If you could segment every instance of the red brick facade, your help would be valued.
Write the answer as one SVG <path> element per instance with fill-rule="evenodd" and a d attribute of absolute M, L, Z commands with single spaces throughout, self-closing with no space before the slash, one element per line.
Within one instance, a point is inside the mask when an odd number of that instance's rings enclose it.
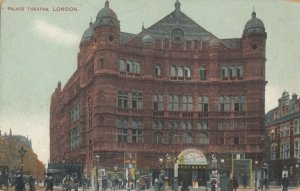
<path fill-rule="evenodd" d="M 96 163 L 96 154 L 100 155 L 99 166 L 111 171 L 117 165 L 119 170 L 124 168 L 124 155 L 129 152 L 136 153 L 137 163 L 137 168 L 143 171 L 160 168 L 158 159 L 168 153 L 172 156 L 176 156 L 185 149 L 195 148 L 203 152 L 209 160 L 212 153 L 227 159 L 224 165 L 229 168 L 231 153 L 245 153 L 246 158 L 260 158 L 263 151 L 261 140 L 264 132 L 265 78 L 265 51 L 266 35 L 262 23 L 254 13 L 246 25 L 242 38 L 228 39 L 219 39 L 204 29 L 180 11 L 180 4 L 175 6 L 176 10 L 152 26 L 135 35 L 121 32 L 116 14 L 109 8 L 108 0 L 104 7 L 99 13 L 96 20 L 85 33 L 80 44 L 77 69 L 62 89 L 60 82 L 51 98 L 50 129 L 50 162 L 55 163 L 63 160 L 73 162 L 83 162 L 88 174 Z M 260 21 L 262 25 L 255 25 L 254 19 Z M 167 169 L 173 165 L 164 164 Z"/>

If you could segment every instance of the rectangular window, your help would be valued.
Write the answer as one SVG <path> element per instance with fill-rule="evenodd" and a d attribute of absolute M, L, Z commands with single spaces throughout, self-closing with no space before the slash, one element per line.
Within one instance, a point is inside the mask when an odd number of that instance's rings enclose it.
<path fill-rule="evenodd" d="M 271 146 L 271 160 L 276 160 L 276 146 Z"/>
<path fill-rule="evenodd" d="M 295 120 L 293 121 L 294 131 L 295 136 L 296 134 L 300 134 L 300 119 Z"/>
<path fill-rule="evenodd" d="M 240 144 L 239 141 L 239 137 L 235 136 L 234 139 L 234 144 L 236 145 Z"/>
<path fill-rule="evenodd" d="M 294 143 L 294 156 L 295 158 L 299 158 L 300 156 L 300 140 L 295 140 Z"/>
<path fill-rule="evenodd" d="M 135 109 L 141 110 L 143 107 L 143 97 L 141 92 L 133 92 L 132 95 L 132 108 Z"/>
<path fill-rule="evenodd" d="M 128 142 L 128 120 L 126 119 L 119 119 L 117 122 L 117 130 L 118 138 L 118 142 Z"/>
<path fill-rule="evenodd" d="M 285 159 L 290 158 L 290 145 L 288 144 L 284 144 L 280 146 L 280 159 Z"/>
<path fill-rule="evenodd" d="M 140 120 L 133 120 L 132 123 L 132 142 L 135 143 L 143 143 L 143 122 Z"/>
<path fill-rule="evenodd" d="M 74 149 L 79 147 L 80 143 L 80 134 L 79 127 L 78 127 L 71 129 L 70 136 L 71 145 L 71 149 Z"/>
<path fill-rule="evenodd" d="M 118 108 L 128 108 L 128 93 L 123 91 L 119 91 L 118 94 Z"/>
<path fill-rule="evenodd" d="M 71 111 L 71 121 L 72 123 L 77 121 L 78 119 L 79 121 L 80 115 L 80 106 L 78 105 L 72 110 Z"/>

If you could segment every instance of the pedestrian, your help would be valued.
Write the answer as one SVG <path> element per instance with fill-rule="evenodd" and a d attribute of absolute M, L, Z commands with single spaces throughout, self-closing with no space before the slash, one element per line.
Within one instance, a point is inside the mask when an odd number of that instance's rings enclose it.
<path fill-rule="evenodd" d="M 15 191 L 25 191 L 25 184 L 23 176 L 19 175 L 18 175 L 16 179 L 15 186 Z"/>
<path fill-rule="evenodd" d="M 181 189 L 181 191 L 189 191 L 189 188 L 187 179 L 186 177 L 183 181 Z"/>
<path fill-rule="evenodd" d="M 49 175 L 46 181 L 46 191 L 53 191 L 54 181 L 52 177 L 50 176 Z"/>
<path fill-rule="evenodd" d="M 217 182 L 214 176 L 211 180 L 211 191 L 216 191 L 216 186 Z"/>
<path fill-rule="evenodd" d="M 220 177 L 220 191 L 227 191 L 227 184 L 228 178 L 226 174 L 227 173 L 223 173 Z"/>
<path fill-rule="evenodd" d="M 247 176 L 243 174 L 242 177 L 243 188 L 246 188 L 247 184 Z"/>
<path fill-rule="evenodd" d="M 286 174 L 284 174 L 284 177 L 282 179 L 282 184 L 283 188 L 282 191 L 288 191 L 289 180 Z"/>
<path fill-rule="evenodd" d="M 102 182 L 102 191 L 106 191 L 106 190 L 108 186 L 108 182 L 106 178 L 107 177 L 103 177 Z"/>
<path fill-rule="evenodd" d="M 262 191 L 264 190 L 264 185 L 263 180 L 264 182 L 263 178 L 260 178 L 259 183 L 259 190 L 263 190 Z"/>
<path fill-rule="evenodd" d="M 228 179 L 227 184 L 227 190 L 229 191 L 233 191 L 233 181 L 231 175 Z"/>
<path fill-rule="evenodd" d="M 35 180 L 32 175 L 31 177 L 30 175 L 29 180 L 29 185 L 30 191 L 35 191 L 36 190 L 35 187 Z"/>
<path fill-rule="evenodd" d="M 263 181 L 263 185 L 265 189 L 265 190 L 269 190 L 269 187 L 268 186 L 269 182 L 267 177 L 265 177 Z"/>
<path fill-rule="evenodd" d="M 238 185 L 239 187 L 237 179 L 234 175 L 232 180 L 233 182 L 233 187 L 234 191 L 237 191 Z"/>
<path fill-rule="evenodd" d="M 159 191 L 164 191 L 164 172 L 162 169 L 159 175 Z"/>

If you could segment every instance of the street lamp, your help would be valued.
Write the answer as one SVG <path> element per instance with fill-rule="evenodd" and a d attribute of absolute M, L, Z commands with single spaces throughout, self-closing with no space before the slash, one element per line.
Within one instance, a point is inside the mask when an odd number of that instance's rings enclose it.
<path fill-rule="evenodd" d="M 296 169 L 297 177 L 296 175 L 297 179 L 296 182 L 296 186 L 298 186 L 299 182 L 299 164 L 298 163 L 295 165 Z"/>
<path fill-rule="evenodd" d="M 21 157 L 21 175 L 23 175 L 23 169 L 24 163 L 23 159 L 26 153 L 26 151 L 23 146 L 22 146 L 20 150 L 18 151 Z"/>
<path fill-rule="evenodd" d="M 162 169 L 164 160 L 163 158 L 159 158 L 160 169 Z"/>
<path fill-rule="evenodd" d="M 221 165 L 221 172 L 219 173 L 223 174 L 223 170 L 224 172 L 223 167 L 225 160 L 226 159 L 220 159 Z"/>
<path fill-rule="evenodd" d="M 255 191 L 257 191 L 257 168 L 258 162 L 256 159 L 255 164 Z"/>
<path fill-rule="evenodd" d="M 160 168 L 161 172 L 160 170 L 159 179 L 159 191 L 164 191 L 164 176 L 163 165 L 164 159 L 163 158 L 159 158 Z"/>
<path fill-rule="evenodd" d="M 100 155 L 98 154 L 96 154 L 96 162 L 97 160 L 96 165 L 96 191 L 99 191 L 99 180 L 98 177 L 99 179 L 98 174 L 98 165 L 100 157 Z"/>

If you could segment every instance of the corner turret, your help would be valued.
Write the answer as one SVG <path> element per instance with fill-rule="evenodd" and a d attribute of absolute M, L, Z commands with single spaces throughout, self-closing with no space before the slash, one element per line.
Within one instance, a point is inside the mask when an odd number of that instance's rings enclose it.
<path fill-rule="evenodd" d="M 253 9 L 252 16 L 252 17 L 245 25 L 242 37 L 242 52 L 243 56 L 247 61 L 245 64 L 245 78 L 250 80 L 251 79 L 259 79 L 264 80 L 265 78 L 265 52 L 267 33 L 265 32 L 265 28 L 263 22 L 259 19 L 256 17 L 256 13 Z M 247 72 L 249 71 L 253 71 L 251 73 Z"/>

